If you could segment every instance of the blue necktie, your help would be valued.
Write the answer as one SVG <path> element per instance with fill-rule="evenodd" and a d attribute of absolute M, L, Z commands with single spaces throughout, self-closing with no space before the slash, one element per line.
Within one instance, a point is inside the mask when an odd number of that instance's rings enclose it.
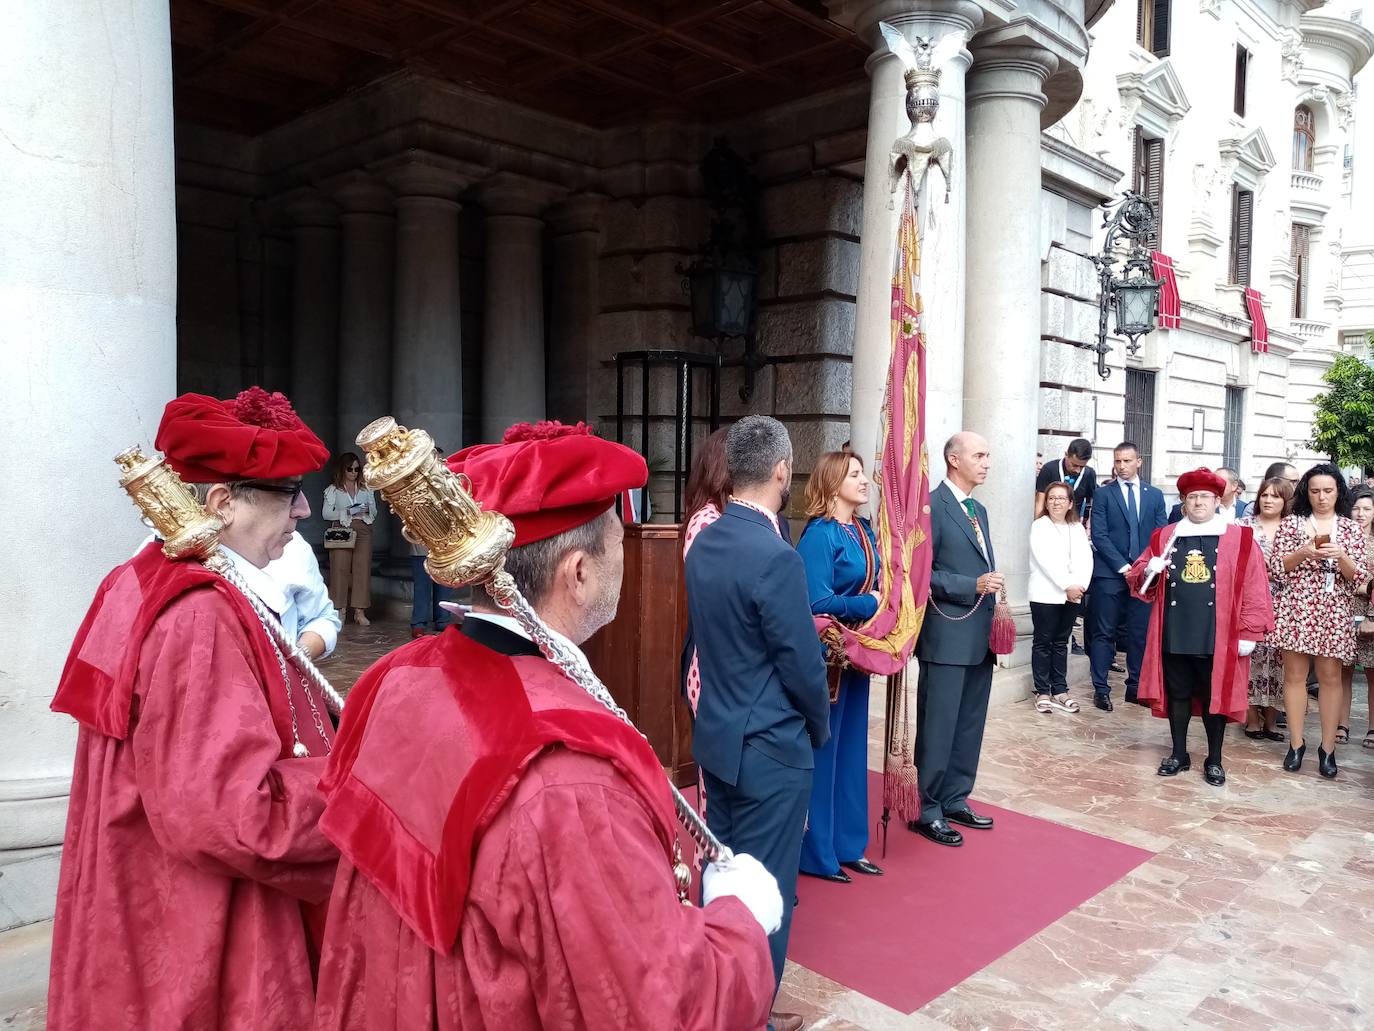
<path fill-rule="evenodd" d="M 1127 494 L 1127 507 L 1130 536 L 1130 553 L 1129 557 L 1133 562 L 1139 555 L 1141 550 L 1139 539 L 1139 516 L 1137 504 L 1134 492 L 1134 484 L 1129 481 L 1125 483 Z"/>

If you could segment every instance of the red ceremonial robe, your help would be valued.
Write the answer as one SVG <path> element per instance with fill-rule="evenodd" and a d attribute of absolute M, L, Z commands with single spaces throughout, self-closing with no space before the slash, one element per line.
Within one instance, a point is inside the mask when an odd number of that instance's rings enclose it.
<path fill-rule="evenodd" d="M 1262 552 L 1249 527 L 1230 526 L 1219 538 L 1216 575 L 1216 630 L 1209 713 L 1225 715 L 1231 721 L 1245 721 L 1248 703 L 1250 658 L 1236 654 L 1239 640 L 1259 641 L 1275 627 L 1267 568 Z M 1152 603 L 1147 643 L 1137 698 L 1149 703 L 1154 716 L 1167 718 L 1167 702 L 1162 673 L 1162 641 L 1164 613 L 1167 603 L 1166 576 L 1157 575 L 1147 591 L 1140 590 L 1147 576 L 1146 567 L 1151 558 L 1165 554 L 1181 522 L 1154 530 L 1149 545 L 1133 565 L 1126 578 L 1136 596 Z"/>
<path fill-rule="evenodd" d="M 766 935 L 741 901 L 728 896 L 703 909 L 679 904 L 670 865 L 676 825 L 661 765 L 641 735 L 606 712 L 543 657 L 503 655 L 468 638 L 456 627 L 383 657 L 354 688 L 324 784 L 328 800 L 322 827 L 343 853 L 328 916 L 315 1028 L 357 1031 L 534 1031 L 538 1029 L 753 1031 L 765 1025 L 774 988 Z"/>
<path fill-rule="evenodd" d="M 292 759 L 286 688 L 266 633 L 239 591 L 197 563 L 168 561 L 151 543 L 103 581 L 72 646 L 52 707 L 80 721 L 54 928 L 48 1019 L 49 1031 L 291 1030 L 308 1025 L 313 1009 L 312 950 L 307 938 L 307 915 L 319 928 L 338 854 L 317 828 L 324 800 L 317 786 L 326 750 L 298 681 L 293 691 L 301 738 L 313 757 Z"/>

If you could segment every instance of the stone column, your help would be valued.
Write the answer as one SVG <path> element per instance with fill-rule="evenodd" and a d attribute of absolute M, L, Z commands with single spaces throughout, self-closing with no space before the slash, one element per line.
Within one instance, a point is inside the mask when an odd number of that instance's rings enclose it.
<path fill-rule="evenodd" d="M 9 426 L 7 512 L 12 531 L 0 538 L 0 593 L 7 600 L 0 641 L 0 931 L 52 916 L 77 726 L 48 708 L 73 636 L 100 581 L 113 566 L 127 560 L 147 533 L 117 483 L 113 454 L 133 443 L 151 449 L 162 408 L 176 389 L 176 267 L 172 89 L 166 0 L 77 0 L 62 4 L 27 0 L 0 36 L 0 135 L 6 142 L 0 169 L 0 232 L 7 256 L 0 266 L 0 400 Z M 4 962 L 11 985 L 46 979 L 46 936 L 37 929 L 7 939 Z"/>
<path fill-rule="evenodd" d="M 349 172 L 327 185 L 340 207 L 342 244 L 338 360 L 337 428 L 336 452 L 352 451 L 364 458 L 355 441 L 359 430 L 378 417 L 390 413 L 391 399 L 393 291 L 396 234 L 392 192 L 366 172 Z M 390 542 L 390 520 L 384 514 L 374 522 L 374 552 L 384 553 Z"/>
<path fill-rule="evenodd" d="M 395 287 L 391 390 L 391 411 L 402 425 L 424 428 L 448 454 L 462 448 L 462 351 L 459 284 L 459 194 L 469 181 L 452 164 L 435 155 L 416 153 L 388 169 L 385 178 L 396 192 Z"/>
<path fill-rule="evenodd" d="M 292 225 L 293 249 L 291 384 L 289 396 L 301 420 L 335 453 L 337 429 L 337 384 L 339 297 L 339 234 L 337 206 L 319 191 L 305 187 L 283 197 L 284 209 Z M 327 475 L 323 469 L 304 478 L 311 509 L 310 517 L 298 523 L 298 531 L 311 543 L 320 544 L 325 523 L 319 512 Z"/>
<path fill-rule="evenodd" d="M 964 360 L 964 425 L 986 437 L 991 445 L 992 471 L 977 495 L 988 508 L 999 568 L 1005 575 L 1012 605 L 1025 609 L 1029 557 L 1027 529 L 1034 484 L 1034 459 L 1037 441 L 1040 358 L 1041 233 L 1040 229 L 1041 111 L 1047 99 L 1041 89 L 1058 62 L 1046 51 L 1030 46 L 1006 46 L 977 51 L 968 80 L 967 142 L 968 192 L 978 200 L 967 208 L 966 297 L 966 344 Z"/>
<path fill-rule="evenodd" d="M 593 348 L 595 323 L 600 307 L 598 271 L 601 227 L 607 198 L 601 195 L 583 194 L 568 199 L 550 213 L 550 225 L 553 232 L 552 307 L 550 315 L 547 385 L 548 416 L 568 423 L 592 419 L 592 377 L 597 369 Z"/>
<path fill-rule="evenodd" d="M 982 22 L 982 9 L 968 0 L 951 0 L 936 10 L 910 0 L 888 0 L 861 5 L 853 27 L 876 51 L 866 65 L 871 81 L 853 364 L 851 442 L 868 461 L 877 451 L 890 352 L 890 288 L 899 201 L 888 190 L 889 156 L 893 142 L 911 127 L 905 109 L 904 65 L 883 44 L 877 24 L 882 20 L 899 28 L 908 40 L 942 38 L 952 32 L 970 33 Z M 945 439 L 960 427 L 962 415 L 964 346 L 964 225 L 966 205 L 965 78 L 970 55 L 964 50 L 942 67 L 940 108 L 933 124 L 936 135 L 949 139 L 955 151 L 949 203 L 944 202 L 945 185 L 940 170 L 932 169 L 923 195 L 919 197 L 922 258 L 921 292 L 925 305 L 925 333 L 929 348 L 927 364 L 927 438 L 931 452 L 932 476 L 938 479 L 941 472 L 938 455 Z"/>
<path fill-rule="evenodd" d="M 546 391 L 542 244 L 544 223 L 538 215 L 548 201 L 547 193 L 532 185 L 511 182 L 504 178 L 482 190 L 486 214 L 486 252 L 481 426 L 483 442 L 498 442 L 507 428 L 517 422 L 534 422 L 546 417 Z"/>

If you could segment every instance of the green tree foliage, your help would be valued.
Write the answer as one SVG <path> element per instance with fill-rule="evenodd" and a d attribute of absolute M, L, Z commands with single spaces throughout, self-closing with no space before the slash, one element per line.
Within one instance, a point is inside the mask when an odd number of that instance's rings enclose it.
<path fill-rule="evenodd" d="M 1315 416 L 1310 444 L 1315 451 L 1326 454 L 1340 467 L 1374 467 L 1374 368 L 1351 354 L 1337 358 L 1322 379 L 1330 388 L 1314 399 Z"/>

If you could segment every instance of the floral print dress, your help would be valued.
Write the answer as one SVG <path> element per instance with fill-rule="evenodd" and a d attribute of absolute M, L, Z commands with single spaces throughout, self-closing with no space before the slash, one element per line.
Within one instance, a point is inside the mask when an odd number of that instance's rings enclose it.
<path fill-rule="evenodd" d="M 1273 637 L 1272 633 L 1257 644 L 1251 658 L 1248 705 L 1260 707 L 1283 708 L 1283 667 L 1281 651 L 1270 643 Z M 1267 564 L 1272 562 L 1273 539 L 1265 536 L 1256 518 L 1251 515 L 1236 521 L 1236 525 L 1252 527 L 1256 541 L 1260 546 Z M 1274 575 L 1271 563 L 1269 582 L 1272 602 L 1277 613 L 1281 591 L 1282 578 Z"/>
<path fill-rule="evenodd" d="M 1355 585 L 1336 572 L 1330 592 L 1326 588 L 1327 574 L 1319 560 L 1307 560 L 1288 572 L 1283 569 L 1283 557 L 1303 548 L 1313 536 L 1313 524 L 1307 517 L 1289 516 L 1284 519 L 1275 535 L 1270 554 L 1270 574 L 1282 583 L 1275 604 L 1276 628 L 1269 637 L 1269 643 L 1279 649 L 1303 654 L 1335 658 L 1348 665 L 1354 662 L 1356 651 L 1356 635 L 1352 617 L 1354 613 Z M 1358 567 L 1357 582 L 1369 576 L 1364 536 L 1358 524 L 1349 518 L 1336 517 L 1334 540 Z"/>

